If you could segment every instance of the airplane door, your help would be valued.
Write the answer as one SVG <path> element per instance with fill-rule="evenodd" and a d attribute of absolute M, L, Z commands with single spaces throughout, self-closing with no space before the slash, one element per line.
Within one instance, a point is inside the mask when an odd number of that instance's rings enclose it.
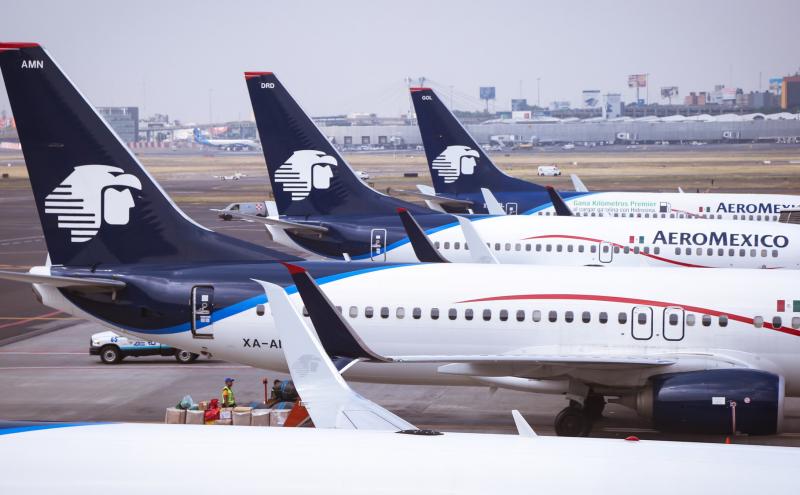
<path fill-rule="evenodd" d="M 518 203 L 512 202 L 505 204 L 505 210 L 507 215 L 517 215 L 518 213 Z"/>
<path fill-rule="evenodd" d="M 663 320 L 663 329 L 662 334 L 664 339 L 670 341 L 679 341 L 684 338 L 685 330 L 685 316 L 683 308 L 679 307 L 668 307 L 664 309 Z"/>
<path fill-rule="evenodd" d="M 598 247 L 598 258 L 600 262 L 604 263 L 608 263 L 612 262 L 613 258 L 613 247 L 610 243 L 605 241 L 601 241 Z"/>
<path fill-rule="evenodd" d="M 631 332 L 632 337 L 637 340 L 648 340 L 652 338 L 653 334 L 653 308 L 646 306 L 638 306 L 633 308 L 632 312 L 631 325 L 632 325 Z"/>
<path fill-rule="evenodd" d="M 191 300 L 192 318 L 192 333 L 194 338 L 213 338 L 213 321 L 214 299 L 214 289 L 210 286 L 196 286 L 192 288 Z"/>
<path fill-rule="evenodd" d="M 372 229 L 370 236 L 370 244 L 371 248 L 370 253 L 370 259 L 373 261 L 386 261 L 387 231 L 386 229 Z"/>

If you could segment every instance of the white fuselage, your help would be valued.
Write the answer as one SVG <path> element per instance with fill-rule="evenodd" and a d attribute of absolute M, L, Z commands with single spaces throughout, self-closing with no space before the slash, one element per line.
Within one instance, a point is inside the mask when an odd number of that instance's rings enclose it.
<path fill-rule="evenodd" d="M 763 493 L 787 495 L 796 493 L 795 467 L 800 463 L 800 449 L 781 447 L 554 437 L 524 437 L 512 435 L 452 433 L 434 436 L 407 435 L 389 431 L 365 431 L 267 427 L 133 424 L 96 424 L 0 434 L 0 490 L 4 493 L 51 494 L 130 494 L 180 492 L 196 494 L 286 492 L 297 494 L 343 493 L 351 494 L 534 493 L 542 495 L 600 493 L 674 495 L 676 488 L 688 495 L 715 493 Z M 667 473 L 681 473 L 675 483 L 657 482 Z M 201 458 L 206 454 L 223 460 L 207 467 Z M 179 445 L 182 449 L 160 448 Z"/>
<path fill-rule="evenodd" d="M 370 270 L 367 264 L 353 263 L 353 270 L 367 269 L 320 284 L 332 302 L 342 307 L 344 317 L 370 348 L 385 356 L 514 354 L 518 355 L 655 356 L 675 358 L 675 364 L 637 368 L 605 368 L 534 366 L 523 369 L 492 368 L 489 372 L 445 369 L 442 364 L 359 363 L 347 371 L 348 379 L 373 382 L 469 385 L 482 382 L 486 374 L 527 379 L 572 378 L 593 386 L 622 391 L 642 387 L 650 376 L 670 372 L 740 367 L 769 371 L 785 378 L 787 396 L 800 394 L 800 304 L 795 271 L 784 270 L 690 270 L 454 264 L 417 264 Z M 188 330 L 175 333 L 133 332 L 142 337 L 194 352 L 205 352 L 226 360 L 279 371 L 287 369 L 268 304 L 260 317 L 255 303 L 237 308 L 238 312 L 216 319 L 205 329 L 214 339 L 195 339 Z M 72 305 L 55 289 L 37 286 L 46 305 L 83 317 L 95 319 Z M 298 294 L 291 295 L 299 309 L 302 304 Z"/>
<path fill-rule="evenodd" d="M 648 220 L 613 218 L 596 219 L 581 217 L 507 215 L 488 217 L 473 221 L 473 225 L 500 263 L 510 264 L 561 265 L 600 265 L 656 267 L 771 268 L 800 268 L 800 226 L 775 222 L 702 221 L 682 219 L 654 219 Z M 428 234 L 434 245 L 445 258 L 454 262 L 469 262 L 470 258 L 461 228 L 456 225 Z M 406 243 L 387 250 L 387 260 L 394 262 L 413 262 L 417 259 L 410 244 Z"/>
<path fill-rule="evenodd" d="M 778 220 L 779 212 L 785 208 L 795 208 L 800 206 L 800 196 L 784 194 L 689 193 L 619 192 L 590 192 L 580 196 L 565 198 L 566 203 L 575 214 L 582 216 L 594 216 L 636 218 L 708 218 L 728 220 L 774 221 Z M 548 204 L 531 209 L 523 213 L 540 215 L 555 214 L 554 206 Z M 507 211 L 509 205 L 503 205 Z"/>

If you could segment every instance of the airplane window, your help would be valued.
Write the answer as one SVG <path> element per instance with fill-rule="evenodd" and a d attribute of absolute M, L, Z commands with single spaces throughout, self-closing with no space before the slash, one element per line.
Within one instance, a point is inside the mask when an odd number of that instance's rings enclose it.
<path fill-rule="evenodd" d="M 598 317 L 598 321 L 602 324 L 606 324 L 608 320 L 608 314 L 605 312 L 600 312 Z"/>
<path fill-rule="evenodd" d="M 374 313 L 374 311 L 373 307 L 369 306 L 366 306 L 364 312 L 364 316 L 367 318 L 372 318 Z"/>
<path fill-rule="evenodd" d="M 562 252 L 563 248 L 564 247 L 560 244 L 556 245 L 556 251 L 558 252 Z"/>
<path fill-rule="evenodd" d="M 578 245 L 578 251 L 579 253 L 583 253 L 584 251 L 584 246 L 582 245 Z"/>
<path fill-rule="evenodd" d="M 695 322 L 695 315 L 693 314 L 687 314 L 685 318 L 685 322 L 687 326 L 694 326 Z"/>
<path fill-rule="evenodd" d="M 465 319 L 468 320 L 472 320 L 473 318 L 473 310 L 470 308 L 469 308 L 465 310 L 464 315 Z"/>
<path fill-rule="evenodd" d="M 650 216 L 649 213 L 645 213 L 644 217 L 647 218 L 651 217 Z"/>
<path fill-rule="evenodd" d="M 735 249 L 731 248 L 730 248 L 728 252 L 728 256 L 731 257 L 735 256 Z"/>
<path fill-rule="evenodd" d="M 639 254 L 640 250 L 639 246 L 635 246 L 633 249 L 634 254 Z"/>
<path fill-rule="evenodd" d="M 508 317 L 508 311 L 504 309 L 501 309 L 499 313 L 499 319 L 502 321 L 507 321 Z"/>
<path fill-rule="evenodd" d="M 531 244 L 527 243 L 525 245 L 525 250 L 529 252 L 531 251 Z"/>
<path fill-rule="evenodd" d="M 466 241 L 464 244 L 464 250 L 469 250 L 468 244 Z"/>
<path fill-rule="evenodd" d="M 618 213 L 614 213 L 614 217 L 619 217 L 619 214 Z"/>
<path fill-rule="evenodd" d="M 720 315 L 718 319 L 719 326 L 722 327 L 727 327 L 728 323 L 729 320 L 727 315 Z"/>
<path fill-rule="evenodd" d="M 681 253 L 681 249 L 680 247 L 676 247 L 675 249 L 675 253 L 676 255 L 680 255 Z"/>
<path fill-rule="evenodd" d="M 444 242 L 444 249 L 450 249 L 450 242 Z"/>
<path fill-rule="evenodd" d="M 525 311 L 523 310 L 517 310 L 516 315 L 516 317 L 517 321 L 521 322 L 525 320 Z"/>
<path fill-rule="evenodd" d="M 757 218 L 756 218 L 759 222 L 761 219 L 761 215 L 757 215 Z"/>
<path fill-rule="evenodd" d="M 557 312 L 555 311 L 549 311 L 548 316 L 548 320 L 551 322 L 556 322 L 557 320 Z"/>
<path fill-rule="evenodd" d="M 774 316 L 772 320 L 772 324 L 773 328 L 780 328 L 782 325 L 782 318 L 779 316 Z"/>
<path fill-rule="evenodd" d="M 405 315 L 405 311 L 404 307 L 397 307 L 396 310 L 396 318 L 399 319 L 403 319 Z"/>
<path fill-rule="evenodd" d="M 724 256 L 724 252 L 725 252 L 724 248 L 719 248 L 718 251 L 718 256 Z"/>
<path fill-rule="evenodd" d="M 541 311 L 539 310 L 534 310 L 532 314 L 532 318 L 534 322 L 539 322 L 541 319 Z"/>
<path fill-rule="evenodd" d="M 541 246 L 542 248 L 541 244 L 536 244 L 536 252 L 540 252 L 541 250 Z"/>
<path fill-rule="evenodd" d="M 515 243 L 515 251 L 521 251 L 521 244 L 517 243 L 516 245 Z"/>
<path fill-rule="evenodd" d="M 792 322 L 791 324 L 793 329 L 799 329 L 800 327 L 800 317 L 794 317 L 792 318 Z"/>
<path fill-rule="evenodd" d="M 703 326 L 707 327 L 711 325 L 711 316 L 709 315 L 702 315 L 701 321 Z"/>
<path fill-rule="evenodd" d="M 415 319 L 420 319 L 421 317 L 421 308 L 417 307 L 414 307 L 412 311 L 412 317 Z"/>
<path fill-rule="evenodd" d="M 495 243 L 495 248 L 493 248 L 497 251 L 499 251 L 501 247 L 500 243 Z"/>
<path fill-rule="evenodd" d="M 773 250 L 772 253 L 772 257 L 778 257 L 778 252 L 777 250 Z"/>
<path fill-rule="evenodd" d="M 349 316 L 352 318 L 356 318 L 358 315 L 358 308 L 355 306 L 351 306 L 349 309 Z"/>
<path fill-rule="evenodd" d="M 751 249 L 750 252 L 750 257 L 756 257 L 756 251 L 755 249 Z"/>
<path fill-rule="evenodd" d="M 448 318 L 451 320 L 455 320 L 457 317 L 457 309 L 454 308 L 450 308 L 448 311 Z"/>
<path fill-rule="evenodd" d="M 776 221 L 778 220 L 778 216 L 777 215 L 773 215 L 773 220 Z"/>
<path fill-rule="evenodd" d="M 630 248 L 629 246 L 625 246 L 624 249 L 624 254 L 629 254 L 630 252 Z"/>
<path fill-rule="evenodd" d="M 708 256 L 713 256 L 713 248 L 708 248 L 706 252 Z"/>
<path fill-rule="evenodd" d="M 591 244 L 590 251 L 592 253 L 596 253 L 597 249 L 597 246 L 593 244 L 592 246 Z"/>
<path fill-rule="evenodd" d="M 624 312 L 620 312 L 618 315 L 618 322 L 621 324 L 625 324 L 627 321 L 627 313 Z"/>
<path fill-rule="evenodd" d="M 739 219 L 738 218 L 738 215 L 735 215 L 734 213 L 733 218 L 735 220 Z"/>
<path fill-rule="evenodd" d="M 695 250 L 696 255 L 701 256 L 702 254 L 702 248 L 698 248 L 700 247 L 696 248 L 696 252 Z"/>
<path fill-rule="evenodd" d="M 490 321 L 491 319 L 491 310 L 489 309 L 485 309 L 483 310 L 483 314 L 482 316 L 484 321 Z"/>
<path fill-rule="evenodd" d="M 440 247 L 440 243 L 439 241 L 435 241 L 434 243 L 434 247 L 437 249 L 441 248 Z"/>
<path fill-rule="evenodd" d="M 753 323 L 756 328 L 760 328 L 763 326 L 764 320 L 763 322 L 763 317 L 759 316 L 757 316 L 753 318 Z"/>
<path fill-rule="evenodd" d="M 739 255 L 740 257 L 744 257 L 745 255 L 745 249 L 740 249 L 739 251 Z"/>
<path fill-rule="evenodd" d="M 637 315 L 637 323 L 640 325 L 645 325 L 647 322 L 647 314 L 643 312 L 639 312 Z"/>
<path fill-rule="evenodd" d="M 456 250 L 460 249 L 460 242 L 455 242 L 453 246 L 454 249 Z"/>
<path fill-rule="evenodd" d="M 437 308 L 431 308 L 430 316 L 432 320 L 438 320 L 439 316 L 439 309 Z"/>
<path fill-rule="evenodd" d="M 573 252 L 573 245 L 569 244 L 571 245 L 567 245 L 567 251 L 571 253 Z"/>
<path fill-rule="evenodd" d="M 569 323 L 573 322 L 574 318 L 574 313 L 571 311 L 566 311 L 564 315 L 564 318 L 567 323 Z"/>
<path fill-rule="evenodd" d="M 585 323 L 589 323 L 591 320 L 591 313 L 587 311 L 584 311 L 582 314 L 582 322 Z"/>
<path fill-rule="evenodd" d="M 302 313 L 304 317 L 309 317 L 309 313 L 305 305 L 304 305 L 302 309 Z"/>
<path fill-rule="evenodd" d="M 766 257 L 767 255 L 767 251 L 766 249 L 762 249 L 761 252 L 761 257 Z"/>
<path fill-rule="evenodd" d="M 671 213 L 670 216 L 670 218 L 675 218 L 675 214 L 673 213 Z"/>
<path fill-rule="evenodd" d="M 505 245 L 505 249 L 506 251 L 510 251 L 511 249 L 511 245 L 510 243 L 506 243 Z"/>
<path fill-rule="evenodd" d="M 750 219 L 752 222 L 753 218 L 753 215 L 750 215 L 749 217 L 749 221 Z"/>
<path fill-rule="evenodd" d="M 551 252 L 552 250 L 552 245 L 548 244 L 546 246 L 546 250 L 547 252 Z"/>
<path fill-rule="evenodd" d="M 604 245 L 602 248 L 602 252 L 604 253 L 608 253 L 609 251 L 609 247 L 608 245 Z"/>
<path fill-rule="evenodd" d="M 620 252 L 620 248 L 619 246 L 615 246 L 614 249 L 614 253 L 618 253 Z"/>
<path fill-rule="evenodd" d="M 385 319 L 389 317 L 389 308 L 387 307 L 381 307 L 380 312 L 380 314 L 381 318 Z"/>
<path fill-rule="evenodd" d="M 678 315 L 674 313 L 673 313 L 669 315 L 669 325 L 674 326 L 676 326 L 678 323 Z"/>
<path fill-rule="evenodd" d="M 649 254 L 650 250 L 650 247 L 649 246 L 645 246 L 643 249 L 643 250 L 645 254 Z"/>

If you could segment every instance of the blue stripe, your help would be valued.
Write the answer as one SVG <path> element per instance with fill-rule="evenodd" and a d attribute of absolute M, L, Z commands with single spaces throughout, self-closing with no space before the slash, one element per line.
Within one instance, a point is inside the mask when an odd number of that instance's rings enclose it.
<path fill-rule="evenodd" d="M 212 312 L 212 324 L 229 317 L 251 309 L 260 304 L 265 304 L 267 300 L 265 293 L 260 294 L 231 305 L 218 311 Z M 372 272 L 413 265 L 412 263 L 378 266 L 374 266 L 362 269 L 327 276 L 317 279 L 317 283 L 321 285 L 339 280 Z M 129 327 L 111 322 L 108 323 L 132 332 L 144 334 L 155 335 L 173 334 L 191 331 L 191 326 L 189 322 L 169 327 L 154 330 Z M 286 294 L 293 294 L 297 292 L 296 285 L 290 285 L 285 288 Z M 200 328 L 208 325 L 198 326 Z"/>
<path fill-rule="evenodd" d="M 38 424 L 4 427 L 0 426 L 0 435 L 26 432 L 31 431 L 43 430 L 59 428 L 83 426 L 100 425 L 109 424 L 111 423 L 100 423 L 78 422 L 73 423 L 52 423 Z"/>

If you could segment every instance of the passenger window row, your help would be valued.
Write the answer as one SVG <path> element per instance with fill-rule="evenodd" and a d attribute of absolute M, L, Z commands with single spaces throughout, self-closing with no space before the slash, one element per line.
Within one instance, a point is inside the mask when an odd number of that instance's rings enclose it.
<path fill-rule="evenodd" d="M 783 325 L 783 320 L 781 316 L 773 316 L 771 323 L 772 328 L 781 328 Z M 764 317 L 760 316 L 753 317 L 753 325 L 757 328 L 762 328 L 765 322 Z M 794 329 L 800 329 L 800 317 L 794 316 L 791 320 L 791 327 Z"/>
<path fill-rule="evenodd" d="M 696 215 L 680 213 L 672 213 L 668 214 L 664 213 L 615 213 L 606 215 L 609 216 L 627 218 L 682 218 L 723 219 L 722 214 L 702 214 Z M 732 220 L 767 221 L 778 221 L 778 215 L 748 215 L 744 214 L 740 215 L 734 214 Z M 602 213 L 593 212 L 587 213 L 575 211 L 575 216 L 596 217 L 600 217 L 607 216 Z M 556 213 L 551 211 L 537 212 L 538 216 L 556 216 Z"/>

